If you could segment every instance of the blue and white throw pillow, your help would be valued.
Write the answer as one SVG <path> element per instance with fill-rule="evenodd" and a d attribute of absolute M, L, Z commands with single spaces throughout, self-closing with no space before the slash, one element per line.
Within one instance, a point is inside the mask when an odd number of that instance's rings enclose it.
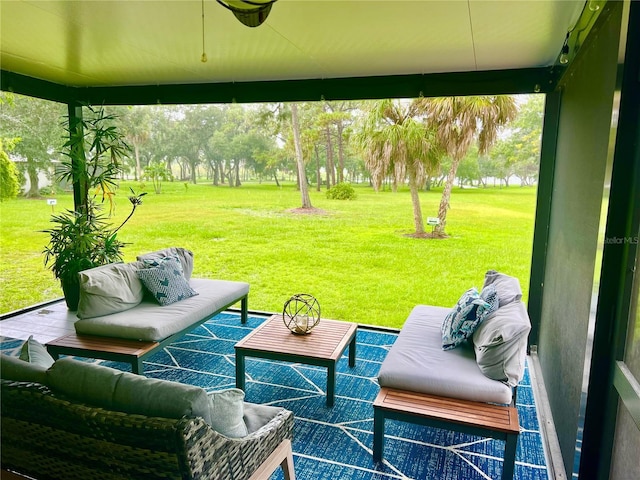
<path fill-rule="evenodd" d="M 162 259 L 157 259 L 147 268 L 142 268 L 137 271 L 138 276 L 144 285 L 158 303 L 163 306 L 168 305 L 199 294 L 191 288 L 183 273 L 183 269 L 179 260 L 173 257 L 166 257 Z"/>
<path fill-rule="evenodd" d="M 461 297 L 448 315 L 446 316 L 442 326 L 442 346 L 443 350 L 449 350 L 457 347 L 467 339 L 471 337 L 473 333 L 487 315 L 496 309 L 498 304 L 497 293 L 493 290 L 485 288 L 482 296 L 475 287 L 466 291 Z"/>

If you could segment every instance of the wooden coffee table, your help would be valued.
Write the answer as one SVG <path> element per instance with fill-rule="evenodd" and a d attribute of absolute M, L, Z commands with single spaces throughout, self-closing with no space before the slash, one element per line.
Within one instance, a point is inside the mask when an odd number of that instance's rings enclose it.
<path fill-rule="evenodd" d="M 349 366 L 354 368 L 356 353 L 356 336 L 357 324 L 333 320 L 322 319 L 318 325 L 308 334 L 304 335 L 293 334 L 284 324 L 281 313 L 272 316 L 259 327 L 235 345 L 236 365 L 236 387 L 245 390 L 245 357 L 252 357 L 300 363 L 317 366 L 327 367 L 326 405 L 330 407 L 334 405 L 336 377 L 336 365 L 345 350 L 349 346 Z"/>

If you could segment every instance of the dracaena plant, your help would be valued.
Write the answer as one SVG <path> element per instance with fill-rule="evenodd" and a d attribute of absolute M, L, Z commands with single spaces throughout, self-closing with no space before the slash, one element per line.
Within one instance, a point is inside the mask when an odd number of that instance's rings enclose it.
<path fill-rule="evenodd" d="M 125 244 L 117 238 L 117 233 L 133 215 L 146 193 L 136 194 L 131 188 L 131 194 L 128 198 L 131 205 L 131 212 L 119 226 L 115 227 L 109 222 L 109 216 L 112 211 L 118 176 L 122 171 L 122 159 L 130 150 L 122 134 L 114 123 L 115 116 L 105 113 L 103 108 L 95 109 L 87 106 L 89 115 L 68 126 L 68 138 L 63 147 L 63 154 L 67 157 L 57 175 L 58 179 L 73 183 L 80 192 L 80 201 L 74 210 L 68 210 L 61 214 L 52 216 L 51 221 L 55 226 L 43 231 L 50 236 L 48 245 L 44 248 L 45 264 L 63 284 L 78 284 L 78 273 L 83 270 L 110 263 L 122 261 L 122 249 Z M 106 203 L 109 207 L 108 213 L 103 212 Z"/>

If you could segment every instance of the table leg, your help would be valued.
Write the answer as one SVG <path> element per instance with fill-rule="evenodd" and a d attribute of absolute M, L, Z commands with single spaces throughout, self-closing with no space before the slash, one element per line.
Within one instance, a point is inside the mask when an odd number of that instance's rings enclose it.
<path fill-rule="evenodd" d="M 356 336 L 354 333 L 354 336 L 352 340 L 349 345 L 349 365 L 350 367 L 354 367 L 356 362 Z"/>
<path fill-rule="evenodd" d="M 331 408 L 334 404 L 335 391 L 336 379 L 336 363 L 334 362 L 328 366 L 327 380 L 326 399 L 326 405 Z"/>
<path fill-rule="evenodd" d="M 132 372 L 135 374 L 142 374 L 143 370 L 143 362 L 141 358 L 137 358 L 131 361 L 132 368 Z"/>
<path fill-rule="evenodd" d="M 236 387 L 240 389 L 245 390 L 245 358 L 244 353 L 238 352 L 236 349 Z"/>
<path fill-rule="evenodd" d="M 514 477 L 515 459 L 517 447 L 518 435 L 513 434 L 509 434 L 506 438 L 505 443 L 505 451 L 503 465 L 502 480 L 510 480 Z"/>

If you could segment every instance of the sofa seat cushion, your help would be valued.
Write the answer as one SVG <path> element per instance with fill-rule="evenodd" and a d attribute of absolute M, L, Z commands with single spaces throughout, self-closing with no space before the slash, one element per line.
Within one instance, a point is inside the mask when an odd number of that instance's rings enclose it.
<path fill-rule="evenodd" d="M 510 387 L 500 382 L 486 377 L 480 370 L 476 362 L 473 349 L 466 344 L 452 350 L 442 350 L 441 326 L 450 309 L 441 307 L 418 305 L 412 311 L 405 323 L 396 341 L 391 348 L 384 361 L 379 372 L 378 381 L 381 386 L 392 388 L 473 401 L 507 404 L 511 403 L 512 391 Z"/>
<path fill-rule="evenodd" d="M 146 341 L 160 341 L 189 327 L 195 323 L 218 311 L 249 292 L 249 283 L 206 279 L 191 279 L 189 284 L 199 294 L 167 306 L 159 306 L 154 300 L 144 300 L 138 305 L 132 309 L 105 316 L 79 320 L 74 324 L 77 334 L 96 335 Z"/>

